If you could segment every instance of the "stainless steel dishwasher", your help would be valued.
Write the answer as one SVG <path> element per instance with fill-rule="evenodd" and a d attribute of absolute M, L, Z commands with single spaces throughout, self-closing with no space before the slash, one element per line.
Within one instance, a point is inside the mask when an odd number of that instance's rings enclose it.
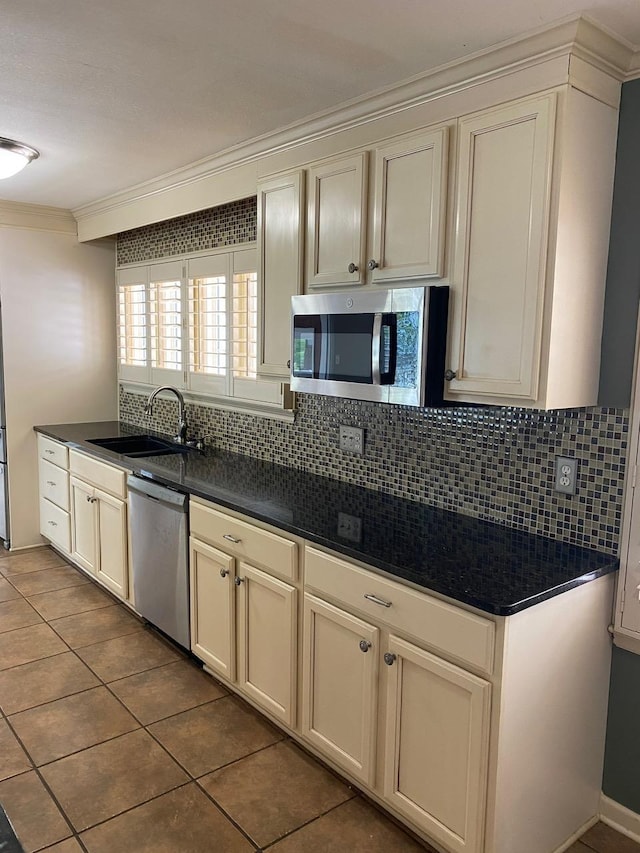
<path fill-rule="evenodd" d="M 188 496 L 148 480 L 132 475 L 128 477 L 131 561 L 135 606 L 139 614 L 185 648 L 190 648 L 188 550 Z"/>

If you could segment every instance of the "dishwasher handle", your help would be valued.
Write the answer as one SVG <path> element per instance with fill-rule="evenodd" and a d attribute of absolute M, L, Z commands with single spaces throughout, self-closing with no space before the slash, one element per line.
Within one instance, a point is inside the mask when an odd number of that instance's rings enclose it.
<path fill-rule="evenodd" d="M 169 488 L 143 478 L 137 477 L 133 475 L 128 475 L 127 480 L 128 490 L 146 498 L 163 503 L 178 511 L 186 513 L 188 510 L 188 495 L 181 493 Z"/>

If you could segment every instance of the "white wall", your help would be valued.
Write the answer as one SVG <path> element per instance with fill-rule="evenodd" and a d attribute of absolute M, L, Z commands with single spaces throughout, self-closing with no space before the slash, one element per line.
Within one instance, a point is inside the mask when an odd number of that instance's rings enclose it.
<path fill-rule="evenodd" d="M 73 234 L 0 226 L 0 297 L 2 316 L 8 456 L 11 550 L 40 544 L 38 509 L 38 488 L 35 425 L 115 419 L 117 410 L 115 340 L 114 245 L 109 243 L 81 244 Z"/>

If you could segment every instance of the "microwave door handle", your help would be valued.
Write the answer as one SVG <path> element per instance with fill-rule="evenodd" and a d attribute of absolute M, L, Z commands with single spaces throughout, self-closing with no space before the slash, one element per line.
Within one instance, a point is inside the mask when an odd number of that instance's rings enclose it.
<path fill-rule="evenodd" d="M 381 385 L 380 355 L 381 345 L 382 313 L 376 313 L 374 316 L 372 336 L 372 383 L 375 385 Z"/>

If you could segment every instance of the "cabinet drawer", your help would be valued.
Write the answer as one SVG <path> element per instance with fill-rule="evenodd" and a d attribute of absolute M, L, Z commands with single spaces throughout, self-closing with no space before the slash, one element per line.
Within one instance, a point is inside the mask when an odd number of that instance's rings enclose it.
<path fill-rule="evenodd" d="M 256 566 L 265 568 L 272 573 L 290 580 L 297 579 L 297 547 L 296 543 L 270 532 L 235 518 L 192 499 L 190 503 L 190 530 L 192 535 L 226 552 L 237 556 Z"/>
<path fill-rule="evenodd" d="M 40 497 L 40 533 L 67 553 L 71 551 L 70 522 L 70 518 L 69 514 L 45 498 Z"/>
<path fill-rule="evenodd" d="M 38 437 L 38 453 L 39 457 L 48 461 L 64 469 L 68 469 L 68 449 L 65 445 L 39 434 Z"/>
<path fill-rule="evenodd" d="M 70 507 L 69 502 L 69 475 L 67 471 L 49 462 L 42 458 L 39 458 L 39 489 L 41 497 L 44 497 L 62 509 L 68 511 Z"/>
<path fill-rule="evenodd" d="M 339 558 L 307 547 L 305 559 L 305 585 L 337 600 L 344 606 L 355 609 L 379 623 L 383 623 L 397 631 L 407 633 L 448 657 L 488 673 L 493 669 L 495 627 L 493 622 L 350 564 Z M 379 603 L 364 596 L 373 596 Z"/>
<path fill-rule="evenodd" d="M 126 472 L 120 469 L 92 458 L 75 450 L 71 450 L 69 454 L 71 473 L 84 480 L 113 495 L 122 499 L 126 499 Z"/>

